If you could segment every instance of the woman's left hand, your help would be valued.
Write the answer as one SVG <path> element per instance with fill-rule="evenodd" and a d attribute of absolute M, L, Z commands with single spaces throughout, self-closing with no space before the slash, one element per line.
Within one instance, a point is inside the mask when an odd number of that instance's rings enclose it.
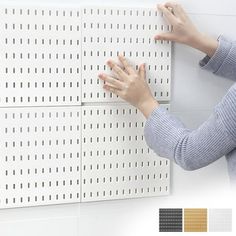
<path fill-rule="evenodd" d="M 125 70 L 125 71 L 118 65 L 114 61 L 110 60 L 107 63 L 110 68 L 116 73 L 117 79 L 111 76 L 106 74 L 99 74 L 99 78 L 104 81 L 105 81 L 104 88 L 105 89 L 117 95 L 129 103 L 137 108 L 143 113 L 145 117 L 148 117 L 153 110 L 155 108 L 159 105 L 153 96 L 148 85 L 146 81 L 146 75 L 145 64 L 140 65 L 138 72 L 132 67 L 124 57 L 120 55 L 118 58 Z"/>

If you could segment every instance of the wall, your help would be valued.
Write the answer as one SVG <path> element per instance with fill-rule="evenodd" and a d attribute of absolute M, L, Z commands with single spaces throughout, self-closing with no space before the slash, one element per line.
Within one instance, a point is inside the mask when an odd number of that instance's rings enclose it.
<path fill-rule="evenodd" d="M 172 166 L 172 195 L 168 197 L 127 200 L 89 203 L 80 205 L 76 204 L 68 205 L 31 208 L 6 210 L 0 211 L 0 235 L 59 235 L 80 235 L 84 236 L 97 234 L 95 235 L 155 235 L 158 231 L 158 208 L 170 206 L 173 207 L 204 207 L 216 206 L 231 207 L 229 194 L 229 184 L 225 159 L 222 158 L 213 164 L 200 170 L 192 172 L 184 171 L 174 164 Z M 190 128 L 195 128 L 205 120 L 209 115 L 213 108 L 226 92 L 233 82 L 213 75 L 205 71 L 201 70 L 198 66 L 198 62 L 204 55 L 190 48 L 180 45 L 173 45 L 173 57 L 172 98 L 171 105 L 173 113 L 180 117 L 185 124 Z M 207 0 L 180 0 L 190 15 L 195 24 L 202 30 L 216 37 L 220 34 L 228 35 L 229 37 L 236 38 L 236 30 L 233 31 L 232 25 L 236 18 L 236 4 L 234 0 L 224 0 L 224 5 L 221 1 Z M 40 0 L 28 0 L 28 3 L 67 4 L 113 5 L 120 6 L 136 6 L 155 7 L 157 1 L 149 0 L 142 1 L 140 0 L 121 0 L 117 1 L 99 0 L 82 0 L 78 1 L 72 0 Z M 10 0 L 3 2 L 13 3 Z"/>

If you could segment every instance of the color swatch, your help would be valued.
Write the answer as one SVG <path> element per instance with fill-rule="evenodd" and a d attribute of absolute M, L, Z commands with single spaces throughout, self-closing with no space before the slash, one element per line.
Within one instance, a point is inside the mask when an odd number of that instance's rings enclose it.
<path fill-rule="evenodd" d="M 159 211 L 159 232 L 232 232 L 232 209 L 226 209 L 218 208 L 214 209 L 200 208 L 160 208 Z"/>
<path fill-rule="evenodd" d="M 159 209 L 159 231 L 162 232 L 182 232 L 182 209 Z"/>
<path fill-rule="evenodd" d="M 212 232 L 231 232 L 232 230 L 232 209 L 209 209 L 209 231 Z"/>
<path fill-rule="evenodd" d="M 184 231 L 187 232 L 207 232 L 207 209 L 205 208 L 196 209 L 194 208 L 186 208 L 188 209 L 184 209 Z"/>

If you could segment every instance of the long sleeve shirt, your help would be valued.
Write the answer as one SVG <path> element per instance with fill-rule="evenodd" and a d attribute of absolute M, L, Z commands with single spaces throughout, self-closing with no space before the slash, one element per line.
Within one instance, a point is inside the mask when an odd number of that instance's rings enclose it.
<path fill-rule="evenodd" d="M 232 182 L 236 182 L 236 84 L 234 84 L 219 103 L 215 106 L 211 115 L 206 121 L 195 130 L 191 130 L 185 127 L 183 123 L 176 117 L 160 106 L 154 109 L 146 121 L 144 129 L 144 134 L 147 145 L 158 155 L 172 160 L 186 170 L 195 170 L 206 166 L 215 161 L 223 156 L 226 156 L 228 167 L 229 175 Z M 229 40 L 222 36 L 218 38 L 219 44 L 215 53 L 211 58 L 207 56 L 201 60 L 199 64 L 201 68 L 208 70 L 217 75 L 235 80 L 236 80 L 236 41 Z"/>

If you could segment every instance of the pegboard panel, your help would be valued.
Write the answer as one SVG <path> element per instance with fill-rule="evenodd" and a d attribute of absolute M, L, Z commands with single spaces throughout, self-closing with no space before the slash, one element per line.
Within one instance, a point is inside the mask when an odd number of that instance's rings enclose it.
<path fill-rule="evenodd" d="M 110 57 L 116 60 L 118 53 L 123 53 L 135 67 L 145 61 L 147 70 L 147 80 L 155 97 L 160 101 L 170 101 L 171 44 L 167 42 L 154 42 L 154 36 L 157 32 L 170 30 L 164 23 L 162 18 L 155 10 L 127 8 L 100 8 L 96 7 L 66 8 L 28 6 L 0 6 L 0 28 L 2 37 L 0 39 L 0 146 L 0 208 L 6 208 L 76 202 L 80 202 L 165 195 L 169 193 L 170 170 L 168 160 L 159 157 L 147 147 L 143 133 L 145 118 L 135 108 L 109 93 L 102 88 L 102 81 L 98 79 L 98 74 L 102 72 L 113 73 L 105 64 Z M 163 105 L 168 109 L 169 105 Z"/>
<path fill-rule="evenodd" d="M 170 169 L 169 160 L 158 157 L 152 150 L 148 148 L 145 142 L 143 131 L 145 123 L 145 119 L 139 111 L 131 106 L 119 104 L 117 105 L 112 105 L 86 106 L 82 107 L 82 184 L 82 201 L 86 202 L 89 201 L 129 198 L 165 195 L 169 194 Z"/>
<path fill-rule="evenodd" d="M 98 74 L 104 71 L 107 73 L 111 72 L 106 63 L 109 58 L 116 59 L 118 54 L 121 53 L 127 57 L 132 65 L 136 67 L 142 63 L 146 63 L 147 75 L 147 80 L 150 85 L 153 94 L 158 101 L 170 101 L 171 55 L 171 43 L 168 41 L 155 41 L 154 36 L 159 32 L 165 32 L 170 30 L 170 26 L 165 23 L 162 16 L 156 10 L 139 8 L 136 9 L 128 8 L 86 7 L 82 9 L 82 72 L 82 102 L 102 102 L 123 101 L 117 96 L 105 91 L 102 87 L 103 81 L 99 81 Z"/>
<path fill-rule="evenodd" d="M 119 53 L 123 53 L 135 67 L 145 61 L 147 70 L 147 80 L 155 97 L 160 101 L 170 101 L 171 53 L 171 42 L 155 41 L 154 36 L 157 32 L 169 30 L 170 26 L 166 25 L 158 12 L 150 9 L 102 8 L 94 8 L 86 7 L 82 9 L 25 7 L 0 7 L 0 28 L 3 36 L 0 40 L 1 66 L 0 70 L 1 80 L 0 85 L 3 91 L 0 96 L 0 106 L 80 105 L 81 101 L 86 102 L 100 102 L 123 101 L 116 96 L 104 91 L 97 74 L 103 71 L 110 73 L 105 62 L 110 58 L 115 58 Z"/>
<path fill-rule="evenodd" d="M 82 102 L 80 100 L 81 92 L 81 73 L 80 69 L 81 65 L 81 18 L 80 9 L 35 7 L 26 7 L 0 6 L 0 29 L 1 33 L 0 42 L 0 87 L 1 91 L 0 96 L 0 107 L 13 106 L 33 106 L 56 105 L 78 105 Z"/>
<path fill-rule="evenodd" d="M 71 108 L 44 108 L 0 108 L 0 151 L 1 155 L 0 162 L 0 208 L 18 207 L 61 203 L 76 202 L 80 202 L 80 177 L 81 173 L 80 168 L 81 134 L 80 130 L 81 114 L 81 107 Z"/>

